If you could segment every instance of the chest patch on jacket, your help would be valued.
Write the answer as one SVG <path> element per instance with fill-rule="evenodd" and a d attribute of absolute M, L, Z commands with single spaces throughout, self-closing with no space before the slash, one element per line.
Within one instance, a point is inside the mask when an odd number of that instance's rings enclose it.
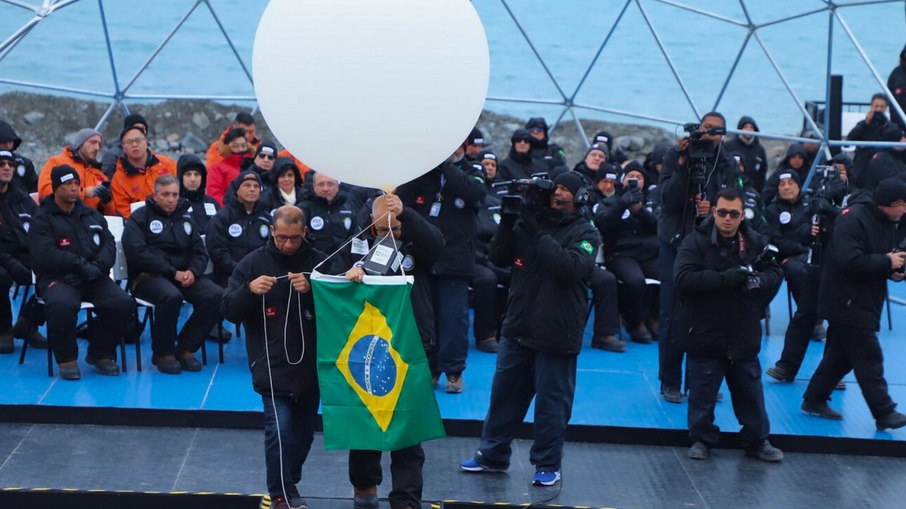
<path fill-rule="evenodd" d="M 580 247 L 589 254 L 593 254 L 594 248 L 590 242 L 584 240 L 580 243 Z"/>
<path fill-rule="evenodd" d="M 277 314 L 277 311 L 275 306 L 270 306 L 265 309 L 265 314 L 267 318 L 275 318 Z"/>

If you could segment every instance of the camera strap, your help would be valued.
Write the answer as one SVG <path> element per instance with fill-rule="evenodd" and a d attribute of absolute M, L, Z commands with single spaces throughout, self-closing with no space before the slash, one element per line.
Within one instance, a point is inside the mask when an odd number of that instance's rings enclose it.
<path fill-rule="evenodd" d="M 745 260 L 744 256 L 747 250 L 747 242 L 744 236 L 740 230 L 737 234 L 738 236 L 738 245 L 739 255 L 741 260 Z"/>

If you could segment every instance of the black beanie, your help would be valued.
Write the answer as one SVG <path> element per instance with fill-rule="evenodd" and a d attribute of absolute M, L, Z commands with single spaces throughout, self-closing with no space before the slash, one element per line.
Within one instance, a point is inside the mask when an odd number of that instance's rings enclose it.
<path fill-rule="evenodd" d="M 522 128 L 517 128 L 513 133 L 511 137 L 511 142 L 515 143 L 514 142 L 518 140 L 531 141 L 532 139 L 530 132 L 526 129 Z"/>
<path fill-rule="evenodd" d="M 880 206 L 890 206 L 897 202 L 906 201 L 906 182 L 897 177 L 889 177 L 880 181 L 873 192 L 875 203 Z"/>
<path fill-rule="evenodd" d="M 609 132 L 605 131 L 600 131 L 596 133 L 592 141 L 593 145 L 602 143 L 607 145 L 608 151 L 612 149 L 613 137 Z"/>
<path fill-rule="evenodd" d="M 265 141 L 260 144 L 255 153 L 256 157 L 263 153 L 270 154 L 272 158 L 276 159 L 278 152 L 274 143 L 270 141 Z"/>
<path fill-rule="evenodd" d="M 606 179 L 616 180 L 618 176 L 618 169 L 615 165 L 608 163 L 603 163 L 597 171 L 595 177 L 595 182 Z"/>
<path fill-rule="evenodd" d="M 586 159 L 592 151 L 600 151 L 604 153 L 605 156 L 609 161 L 610 155 L 608 147 L 605 143 L 598 143 L 591 146 L 586 153 Z"/>
<path fill-rule="evenodd" d="M 496 161 L 498 160 L 496 155 L 493 151 L 489 150 L 485 150 L 480 153 L 478 159 L 481 161 L 488 159 Z"/>
<path fill-rule="evenodd" d="M 252 170 L 244 170 L 237 178 L 238 183 L 237 186 L 241 186 L 242 183 L 246 180 L 253 180 L 257 182 L 261 187 L 262 181 L 260 175 L 256 171 Z"/>
<path fill-rule="evenodd" d="M 77 171 L 70 165 L 63 164 L 52 168 L 51 172 L 52 190 L 55 192 L 61 185 L 74 179 L 76 182 L 80 182 L 80 177 Z"/>
<path fill-rule="evenodd" d="M 801 179 L 799 174 L 796 170 L 792 169 L 785 169 L 777 171 L 779 180 L 792 179 L 801 187 Z M 778 185 L 780 184 L 778 180 Z"/>
<path fill-rule="evenodd" d="M 143 129 L 147 132 L 149 125 L 145 118 L 139 114 L 131 114 L 126 116 L 123 122 L 123 129 L 124 131 L 133 126 L 140 124 L 144 126 Z"/>
<path fill-rule="evenodd" d="M 572 193 L 574 197 L 576 197 L 580 189 L 584 184 L 584 179 L 577 173 L 571 171 L 558 175 L 554 180 L 555 185 L 561 185 L 568 189 Z"/>

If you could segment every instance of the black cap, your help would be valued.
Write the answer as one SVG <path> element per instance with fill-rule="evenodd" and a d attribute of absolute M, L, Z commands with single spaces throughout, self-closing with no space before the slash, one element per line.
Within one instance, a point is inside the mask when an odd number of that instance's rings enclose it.
<path fill-rule="evenodd" d="M 571 172 L 566 172 L 559 175 L 553 180 L 556 185 L 561 185 L 568 189 L 573 195 L 575 197 L 584 183 L 583 178 L 575 172 L 569 171 Z"/>
<path fill-rule="evenodd" d="M 517 128 L 513 133 L 511 137 L 511 142 L 514 142 L 518 140 L 531 141 L 532 139 L 530 132 L 526 129 L 522 128 Z"/>
<path fill-rule="evenodd" d="M 470 145 L 483 146 L 487 145 L 484 136 L 478 127 L 474 127 L 471 132 L 467 139 L 467 143 Z"/>
<path fill-rule="evenodd" d="M 478 159 L 482 161 L 486 159 L 497 161 L 498 159 L 496 155 L 493 151 L 489 150 L 483 150 L 479 155 Z"/>
<path fill-rule="evenodd" d="M 606 144 L 608 150 L 612 149 L 613 140 L 613 136 L 607 131 L 598 131 L 595 135 L 591 141 L 593 145 L 602 143 Z"/>
<path fill-rule="evenodd" d="M 604 153 L 605 157 L 609 158 L 610 155 L 608 146 L 604 143 L 598 143 L 591 146 L 586 153 L 586 157 L 593 151 L 599 151 Z"/>
<path fill-rule="evenodd" d="M 76 182 L 80 182 L 80 177 L 77 171 L 72 166 L 64 164 L 52 168 L 51 173 L 52 189 L 55 193 L 59 186 L 74 179 Z"/>
<path fill-rule="evenodd" d="M 897 177 L 889 177 L 880 181 L 873 192 L 875 203 L 880 206 L 890 206 L 898 202 L 906 202 L 906 182 Z"/>
<path fill-rule="evenodd" d="M 240 185 L 246 180 L 253 180 L 257 182 L 261 187 L 262 181 L 260 175 L 256 171 L 252 170 L 245 170 L 237 177 L 238 185 Z"/>
<path fill-rule="evenodd" d="M 12 152 L 7 150 L 0 150 L 0 160 L 6 160 L 13 161 L 16 159 L 15 158 Z"/>

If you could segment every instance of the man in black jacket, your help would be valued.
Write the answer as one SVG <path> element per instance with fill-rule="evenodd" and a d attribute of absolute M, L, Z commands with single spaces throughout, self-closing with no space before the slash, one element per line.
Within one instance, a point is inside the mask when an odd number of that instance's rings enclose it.
<path fill-rule="evenodd" d="M 205 244 L 210 258 L 213 264 L 213 272 L 211 279 L 221 287 L 226 288 L 229 278 L 242 258 L 266 243 L 270 235 L 271 216 L 268 206 L 260 200 L 261 182 L 260 177 L 254 170 L 244 170 L 234 182 L 238 182 L 235 198 L 225 198 L 225 205 L 210 222 L 206 232 Z"/>
<path fill-rule="evenodd" d="M 384 275 L 400 275 L 400 267 L 408 275 L 413 275 L 415 280 L 410 297 L 416 322 L 426 354 L 430 355 L 434 337 L 434 318 L 430 286 L 431 268 L 440 256 L 444 245 L 444 240 L 440 230 L 417 213 L 404 207 L 398 196 L 390 194 L 373 199 L 371 221 L 377 221 L 370 230 L 359 237 L 360 242 L 351 248 L 347 254 L 350 260 L 358 260 L 378 241 L 389 236 L 396 240 L 399 252 L 403 257 L 399 267 L 391 273 Z M 389 495 L 390 506 L 394 508 L 420 508 L 423 485 L 422 469 L 425 457 L 421 444 L 391 452 L 392 489 Z M 349 477 L 355 491 L 354 506 L 359 509 L 378 509 L 377 487 L 382 482 L 381 461 L 381 451 L 349 450 Z M 356 261 L 346 273 L 347 280 L 362 282 L 366 272 Z"/>
<path fill-rule="evenodd" d="M 13 184 L 16 161 L 14 154 L 7 150 L 0 150 L 0 291 L 7 295 L 13 283 L 20 285 L 28 285 L 32 283 L 31 261 L 28 244 L 28 232 L 31 220 L 37 209 L 35 202 L 18 186 Z M 32 296 L 20 310 L 19 318 L 14 326 L 12 322 L 12 308 L 9 298 L 0 298 L 0 353 L 12 353 L 14 349 L 14 336 L 27 340 L 30 347 L 47 349 L 47 341 L 36 329 L 37 321 L 35 296 Z"/>
<path fill-rule="evenodd" d="M 887 82 L 887 86 L 895 99 L 902 109 L 906 112 L 906 45 L 899 55 L 899 65 L 892 70 Z M 906 118 L 902 118 L 898 115 L 891 116 L 899 125 L 902 129 L 906 130 Z"/>
<path fill-rule="evenodd" d="M 721 382 L 726 378 L 736 417 L 742 425 L 740 440 L 747 455 L 769 462 L 782 461 L 783 453 L 768 442 L 770 424 L 765 408 L 760 364 L 757 356 L 761 346 L 761 314 L 781 282 L 782 272 L 771 256 L 763 256 L 764 240 L 743 223 L 744 206 L 741 192 L 730 187 L 717 193 L 713 218 L 705 221 L 684 239 L 677 256 L 675 269 L 677 300 L 681 303 L 688 334 L 686 340 L 689 396 L 688 407 L 689 436 L 694 445 L 687 451 L 691 459 L 708 459 L 710 448 L 718 444 L 720 430 L 714 423 L 714 411 Z"/>
<path fill-rule="evenodd" d="M 44 299 L 49 342 L 59 366 L 61 379 L 76 380 L 81 376 L 77 361 L 76 324 L 81 301 L 88 301 L 94 305 L 92 312 L 98 317 L 98 326 L 92 330 L 86 362 L 94 365 L 96 372 L 105 375 L 119 375 L 119 368 L 116 362 L 116 345 L 132 321 L 134 302 L 108 275 L 115 260 L 115 243 L 104 218 L 100 213 L 85 206 L 79 198 L 79 174 L 72 166 L 62 165 L 51 168 L 51 179 L 53 194 L 42 201 L 41 207 L 32 219 L 29 231 L 29 245 L 37 278 L 37 293 Z"/>
<path fill-rule="evenodd" d="M 444 234 L 445 248 L 432 268 L 432 292 L 436 314 L 436 326 L 438 342 L 436 365 L 431 367 L 435 378 L 441 373 L 446 373 L 446 390 L 449 394 L 462 392 L 462 373 L 465 369 L 468 349 L 468 285 L 475 272 L 476 211 L 485 192 L 483 176 L 474 170 L 470 164 L 460 167 L 448 160 L 424 175 L 399 187 L 397 193 L 405 207 L 419 213 Z"/>
<path fill-rule="evenodd" d="M 859 121 L 850 131 L 845 138 L 849 141 L 877 141 L 881 140 L 883 132 L 889 124 L 886 114 L 888 106 L 888 100 L 886 94 L 878 93 L 872 96 L 869 109 L 864 120 Z M 873 156 L 877 149 L 873 147 L 856 147 L 854 158 L 854 174 L 859 176 L 864 175 Z"/>
<path fill-rule="evenodd" d="M 263 141 L 256 150 L 254 157 L 248 165 L 243 167 L 241 171 L 253 171 L 259 176 L 260 186 L 259 200 L 270 210 L 275 208 L 272 202 L 272 197 L 273 193 L 272 188 L 276 183 L 275 178 L 272 172 L 275 166 L 278 152 L 274 143 L 270 141 Z M 240 184 L 238 178 L 231 182 L 224 196 L 224 206 L 230 202 L 235 202 L 237 197 L 237 189 Z"/>
<path fill-rule="evenodd" d="M 742 162 L 744 169 L 743 178 L 747 180 L 746 187 L 751 187 L 759 192 L 763 189 L 768 168 L 766 152 L 758 137 L 748 134 L 739 134 L 725 144 L 728 152 L 739 152 L 742 156 Z M 745 131 L 760 132 L 755 120 L 749 116 L 742 116 L 737 125 L 737 129 Z"/>
<path fill-rule="evenodd" d="M 222 303 L 222 311 L 227 320 L 244 324 L 246 332 L 246 347 L 254 390 L 261 394 L 265 413 L 265 453 L 268 491 L 271 498 L 271 507 L 282 509 L 306 507 L 297 487 L 301 479 L 301 470 L 313 440 L 319 403 L 319 391 L 316 373 L 316 335 L 314 304 L 309 280 L 305 277 L 327 257 L 307 242 L 304 212 L 295 206 L 287 205 L 276 209 L 270 232 L 272 240 L 251 253 L 240 262 L 231 276 Z"/>
<path fill-rule="evenodd" d="M 10 124 L 0 119 L 0 150 L 13 152 L 13 167 L 14 171 L 13 176 L 13 182 L 18 186 L 26 193 L 37 192 L 38 178 L 33 162 L 30 159 L 15 153 L 23 141 L 16 133 Z"/>
<path fill-rule="evenodd" d="M 359 231 L 356 218 L 362 203 L 352 198 L 352 190 L 342 189 L 338 181 L 322 173 L 314 173 L 312 178 L 313 186 L 313 197 L 299 204 L 305 214 L 308 222 L 308 239 L 316 248 L 328 254 L 332 254 L 338 249 L 353 235 Z"/>
<path fill-rule="evenodd" d="M 193 223 L 203 232 L 207 230 L 208 223 L 221 207 L 216 200 L 205 193 L 207 173 L 206 167 L 199 157 L 193 154 L 184 154 L 177 160 L 177 170 L 180 187 L 180 196 L 188 201 L 190 206 L 189 211 L 192 215 Z"/>
<path fill-rule="evenodd" d="M 523 210 L 520 218 L 509 215 L 504 217 L 491 245 L 491 260 L 499 266 L 512 265 L 512 283 L 492 387 L 488 413 L 484 423 L 480 446 L 474 457 L 460 463 L 461 470 L 471 472 L 503 471 L 509 467 L 512 441 L 534 397 L 535 403 L 534 440 L 529 457 L 536 470 L 533 480 L 535 486 L 555 485 L 559 480 L 565 430 L 570 417 L 575 388 L 577 357 L 582 345 L 588 294 L 584 279 L 593 267 L 600 238 L 596 230 L 578 209 L 574 194 L 582 185 L 582 178 L 572 172 L 555 178 L 556 188 L 541 210 Z"/>
<path fill-rule="evenodd" d="M 742 181 L 736 166 L 721 143 L 722 135 L 707 133 L 713 129 L 724 128 L 726 124 L 722 113 L 710 112 L 702 117 L 700 128 L 702 141 L 710 143 L 708 158 L 693 160 L 688 156 L 689 138 L 682 138 L 676 147 L 671 148 L 665 157 L 658 187 L 660 194 L 660 216 L 658 221 L 660 290 L 659 349 L 659 379 L 661 383 L 660 391 L 666 401 L 679 404 L 684 400 L 680 389 L 682 382 L 683 341 L 681 335 L 683 327 L 674 321 L 674 264 L 679 246 L 686 235 L 711 214 L 711 205 L 718 191 L 725 187 L 742 189 Z"/>
<path fill-rule="evenodd" d="M 541 163 L 545 166 L 552 176 L 569 170 L 564 149 L 555 143 L 550 142 L 549 135 L 549 127 L 543 117 L 532 117 L 527 122 L 525 128 L 531 134 L 531 155 L 533 159 Z"/>
<path fill-rule="evenodd" d="M 826 402 L 838 381 L 851 370 L 855 370 L 856 378 L 879 431 L 906 425 L 906 415 L 895 411 L 896 405 L 890 397 L 884 376 L 882 351 L 877 337 L 888 278 L 898 282 L 904 279 L 903 267 L 906 260 L 906 252 L 895 251 L 896 224 L 906 212 L 906 183 L 897 178 L 889 178 L 880 182 L 873 195 L 863 192 L 851 196 L 848 208 L 842 211 L 836 221 L 821 278 L 821 293 L 819 297 L 819 314 L 828 319 L 827 341 L 824 355 L 803 396 L 802 411 L 829 419 L 842 419 L 842 415 L 828 406 Z"/>
<path fill-rule="evenodd" d="M 528 130 L 520 128 L 515 130 L 511 137 L 511 147 L 507 158 L 502 161 L 499 166 L 496 180 L 499 182 L 517 179 L 526 179 L 535 174 L 542 173 L 546 173 L 551 174 L 551 169 L 531 156 L 531 144 L 533 139 Z"/>
<path fill-rule="evenodd" d="M 201 364 L 194 355 L 219 317 L 219 308 L 223 290 L 204 275 L 208 260 L 201 234 L 194 222 L 187 201 L 179 197 L 179 183 L 173 175 L 161 175 L 155 182 L 153 195 L 149 196 L 144 207 L 137 209 L 126 223 L 123 244 L 128 266 L 130 287 L 134 295 L 153 304 L 155 316 L 152 328 L 152 362 L 161 373 L 180 374 L 183 370 L 200 371 Z M 193 312 L 177 335 L 177 322 L 184 299 L 192 304 Z"/>

